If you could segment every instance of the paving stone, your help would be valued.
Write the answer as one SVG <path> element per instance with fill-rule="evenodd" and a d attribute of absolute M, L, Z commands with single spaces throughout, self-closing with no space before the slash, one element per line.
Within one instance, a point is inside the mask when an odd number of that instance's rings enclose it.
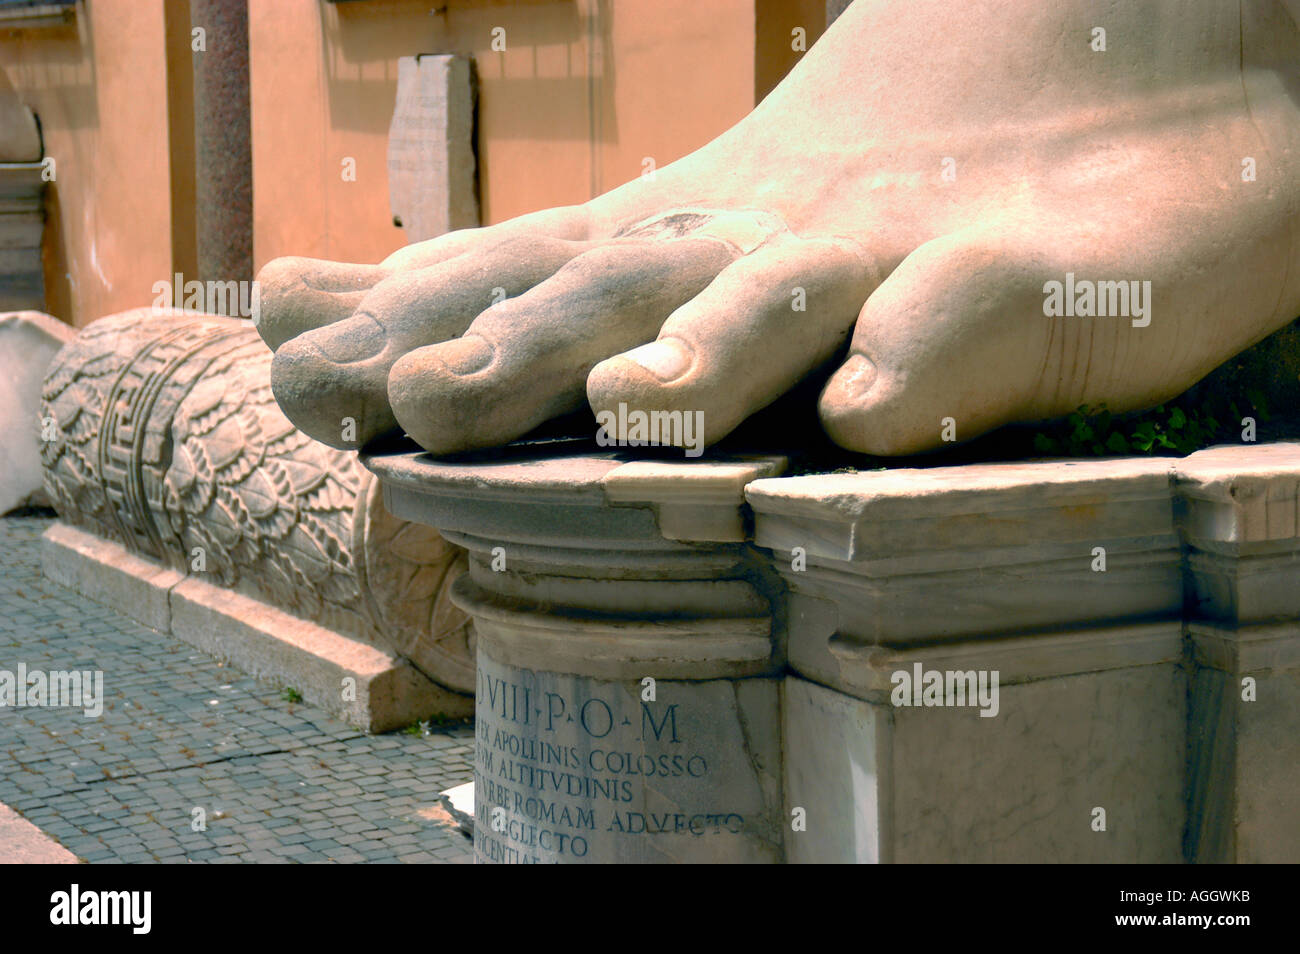
<path fill-rule="evenodd" d="M 455 863 L 471 860 L 470 840 L 441 826 L 416 824 L 409 817 L 416 808 L 436 803 L 440 791 L 472 778 L 472 723 L 441 727 L 428 735 L 366 735 L 307 705 L 285 703 L 277 690 L 43 578 L 40 571 L 39 536 L 52 522 L 40 516 L 0 518 L 0 649 L 4 660 L 24 661 L 30 669 L 90 669 L 104 672 L 105 708 L 100 719 L 87 719 L 77 710 L 27 707 L 6 712 L 0 723 L 0 799 L 87 862 L 189 863 L 398 862 L 399 856 Z M 192 809 L 205 809 L 208 832 L 191 831 Z"/>

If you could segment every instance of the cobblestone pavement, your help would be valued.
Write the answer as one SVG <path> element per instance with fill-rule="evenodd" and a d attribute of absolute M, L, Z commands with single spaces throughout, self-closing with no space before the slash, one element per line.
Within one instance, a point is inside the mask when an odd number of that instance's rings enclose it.
<path fill-rule="evenodd" d="M 472 728 L 463 724 L 422 734 L 367 735 L 306 704 L 285 702 L 281 692 L 222 665 L 179 640 L 158 633 L 42 578 L 38 538 L 51 521 L 44 516 L 0 517 L 0 670 L 103 670 L 105 703 L 101 718 L 87 718 L 79 708 L 0 708 L 0 799 L 87 862 L 469 862 L 471 841 L 445 822 L 424 817 L 441 790 L 472 779 Z M 197 808 L 206 816 L 206 831 L 192 831 Z"/>

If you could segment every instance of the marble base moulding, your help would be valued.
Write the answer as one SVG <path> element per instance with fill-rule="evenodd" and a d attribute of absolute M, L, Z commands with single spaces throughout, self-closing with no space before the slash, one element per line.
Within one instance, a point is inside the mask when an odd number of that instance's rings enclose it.
<path fill-rule="evenodd" d="M 478 861 L 1137 862 L 1300 860 L 1300 592 L 1292 576 L 1300 559 L 1300 444 L 1214 448 L 1183 459 L 1110 459 L 782 477 L 782 458 L 639 463 L 611 454 L 451 463 L 412 453 L 365 458 L 396 518 L 429 524 L 469 551 L 469 570 L 452 587 L 452 600 L 475 620 L 477 643 L 475 848 Z M 900 705 L 897 673 L 970 673 L 973 697 L 946 696 L 947 705 Z M 973 688 L 979 675 L 998 679 L 989 705 L 975 705 Z"/>
<path fill-rule="evenodd" d="M 782 859 L 779 697 L 782 662 L 769 595 L 778 582 L 758 553 L 744 545 L 743 486 L 756 477 L 781 471 L 782 459 L 763 459 L 696 466 L 690 494 L 679 493 L 676 464 L 625 463 L 613 455 L 480 465 L 430 464 L 413 455 L 370 458 L 367 463 L 383 482 L 388 509 L 397 517 L 429 523 L 469 551 L 469 571 L 453 586 L 453 599 L 476 620 L 477 664 L 474 845 L 478 861 L 769 862 Z"/>

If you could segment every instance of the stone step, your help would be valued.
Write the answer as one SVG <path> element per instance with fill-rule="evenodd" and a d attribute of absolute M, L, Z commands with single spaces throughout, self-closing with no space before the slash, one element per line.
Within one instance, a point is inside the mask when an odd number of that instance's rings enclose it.
<path fill-rule="evenodd" d="M 248 596 L 163 567 L 128 552 L 125 547 L 58 522 L 42 538 L 42 560 L 45 576 L 152 628 L 173 635 L 263 681 L 300 692 L 304 700 L 363 730 L 382 733 L 434 715 L 462 718 L 472 712 L 472 700 L 439 687 L 407 663 L 375 647 L 300 618 Z"/>

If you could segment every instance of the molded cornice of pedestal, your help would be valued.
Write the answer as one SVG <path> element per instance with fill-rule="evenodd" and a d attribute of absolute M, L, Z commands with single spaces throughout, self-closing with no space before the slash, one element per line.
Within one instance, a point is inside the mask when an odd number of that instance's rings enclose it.
<path fill-rule="evenodd" d="M 1174 532 L 1169 496 L 1169 462 L 1157 460 L 1125 459 L 1092 461 L 1057 461 L 1022 464 L 988 464 L 821 475 L 756 481 L 745 489 L 756 516 L 756 544 L 778 550 L 804 546 L 808 555 L 858 563 L 919 553 L 983 551 L 992 548 L 1091 542 L 1103 538 L 1167 537 Z"/>
<path fill-rule="evenodd" d="M 683 462 L 630 460 L 614 453 L 474 462 L 445 462 L 419 452 L 363 457 L 363 463 L 383 481 L 393 513 L 444 529 L 523 541 L 545 541 L 572 531 L 585 540 L 645 537 L 648 532 L 659 539 L 695 542 L 742 542 L 746 539 L 744 487 L 751 481 L 781 473 L 787 459 L 777 456 L 715 461 L 705 460 Z M 513 514 L 501 513 L 500 503 L 509 501 Z"/>
<path fill-rule="evenodd" d="M 693 679 L 730 678 L 760 674 L 773 668 L 772 626 L 767 611 L 748 617 L 627 618 L 540 610 L 534 606 L 514 606 L 463 576 L 452 589 L 456 605 L 474 617 L 479 646 L 488 647 L 494 660 L 515 666 L 615 680 L 638 680 L 650 674 L 659 679 Z"/>
<path fill-rule="evenodd" d="M 773 550 L 773 562 L 792 590 L 790 660 L 800 671 L 835 683 L 840 665 L 827 651 L 826 639 L 833 634 L 858 643 L 900 646 L 1088 628 L 1109 620 L 1131 622 L 1179 618 L 1182 602 L 1181 562 L 1171 497 L 1168 461 L 1125 459 L 892 470 L 756 481 L 745 490 L 755 514 L 755 543 Z"/>
<path fill-rule="evenodd" d="M 442 462 L 422 454 L 406 453 L 363 458 L 384 485 L 388 509 L 399 517 L 439 527 L 445 538 L 469 549 L 469 572 L 452 589 L 455 603 L 474 617 L 480 647 L 490 647 L 493 659 L 522 668 L 613 679 L 739 677 L 776 671 L 784 662 L 779 636 L 776 576 L 744 542 L 747 526 L 744 487 L 752 479 L 781 471 L 784 457 L 704 461 L 626 461 L 616 453 L 476 462 Z"/>
<path fill-rule="evenodd" d="M 1274 443 L 1270 444 L 1215 447 L 1191 455 L 1175 464 L 1175 490 L 1182 503 L 1180 524 L 1191 545 L 1204 549 L 1225 549 L 1268 542 L 1300 540 L 1300 443 Z"/>
<path fill-rule="evenodd" d="M 1296 618 L 1300 611 L 1300 443 L 1215 447 L 1176 462 L 1174 487 L 1180 529 L 1185 540 L 1189 599 L 1199 617 L 1243 625 Z"/>

